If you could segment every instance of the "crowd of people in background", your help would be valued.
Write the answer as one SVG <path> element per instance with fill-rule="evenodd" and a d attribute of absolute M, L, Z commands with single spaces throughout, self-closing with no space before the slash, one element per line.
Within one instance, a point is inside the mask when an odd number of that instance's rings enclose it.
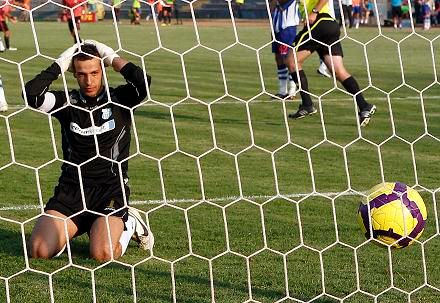
<path fill-rule="evenodd" d="M 413 9 L 414 17 L 414 22 L 422 24 L 426 30 L 430 28 L 432 24 L 436 26 L 440 25 L 440 0 L 416 0 L 414 4 L 414 11 Z M 408 0 L 405 0 L 404 5 L 406 2 L 406 6 L 408 6 Z"/>
<path fill-rule="evenodd" d="M 174 0 L 161 0 L 155 4 L 155 0 L 147 0 L 149 5 L 146 8 L 145 16 L 145 20 L 148 21 L 152 20 L 154 15 L 158 21 L 163 26 L 170 26 L 172 22 L 171 21 L 174 16 L 176 23 L 174 24 L 182 24 L 182 19 L 180 18 L 178 1 Z M 133 0 L 132 3 L 131 9 L 129 13 L 130 23 L 135 25 L 139 25 L 142 17 L 141 4 L 139 0 Z M 121 0 L 114 0 L 119 1 Z"/>
<path fill-rule="evenodd" d="M 411 13 L 414 24 L 422 24 L 424 29 L 428 29 L 432 26 L 438 26 L 440 23 L 440 0 L 389 0 L 388 4 L 389 8 L 388 16 L 384 16 L 397 29 L 401 28 L 406 24 L 402 20 L 409 20 Z M 175 18 L 175 24 L 182 24 L 181 16 L 179 13 L 180 0 L 147 0 L 148 5 L 138 0 L 130 0 L 131 4 L 128 10 L 128 16 L 131 24 L 136 25 L 140 24 L 142 20 L 150 21 L 154 16 L 159 23 L 163 26 L 168 26 L 172 24 L 172 19 Z M 376 17 L 375 14 L 377 13 L 374 0 L 341 0 L 340 13 L 340 26 L 344 22 L 348 28 L 358 28 L 362 25 L 367 25 L 372 23 Z M 79 29 L 80 23 L 78 16 L 91 13 L 96 15 L 97 20 L 104 18 L 104 6 L 97 0 L 61 0 L 60 3 L 68 7 L 82 2 L 85 4 L 74 10 L 75 25 Z M 29 11 L 31 8 L 31 0 L 15 0 L 15 4 L 25 9 L 15 14 L 18 21 L 29 21 Z M 114 12 L 117 23 L 121 21 L 121 12 L 122 0 L 103 0 L 114 7 Z M 60 12 L 59 20 L 69 23 L 70 32 L 74 33 L 71 17 L 71 12 L 67 9 L 62 9 Z M 234 0 L 234 14 L 236 18 L 242 18 L 245 0 Z M 9 30 L 3 25 L 2 32 L 10 34 Z M 4 18 L 0 16 L 0 21 L 4 21 Z M 15 18 L 9 21 L 16 22 Z"/>
<path fill-rule="evenodd" d="M 341 0 L 342 11 L 340 15 L 340 25 L 342 26 L 343 22 L 345 21 L 346 26 L 350 28 L 354 27 L 357 29 L 362 24 L 368 25 L 367 24 L 371 23 L 370 17 L 371 18 L 375 16 L 374 7 L 374 0 Z"/>
<path fill-rule="evenodd" d="M 416 24 L 423 24 L 423 28 L 427 30 L 432 26 L 430 25 L 438 26 L 440 23 L 440 0 L 414 0 L 410 9 L 410 0 L 390 0 L 390 10 L 389 12 L 394 28 L 399 29 L 403 27 L 402 20 L 409 20 L 412 13 L 413 17 L 413 22 Z M 371 23 L 371 18 L 375 16 L 374 0 L 341 0 L 340 26 L 345 20 L 345 25 L 350 28 L 354 27 L 358 29 L 360 25 Z"/>
<path fill-rule="evenodd" d="M 412 8 L 410 12 L 410 5 L 408 0 L 391 0 L 391 16 L 393 20 L 393 25 L 395 29 L 402 28 L 402 19 L 409 19 L 411 11 L 413 14 L 413 22 L 417 24 L 423 24 L 423 28 L 426 30 L 430 29 L 431 25 L 432 24 L 436 26 L 440 25 L 440 0 L 415 0 Z"/>
<path fill-rule="evenodd" d="M 144 15 L 146 21 L 152 20 L 154 15 L 158 21 L 163 26 L 171 25 L 173 17 L 176 21 L 175 24 L 182 24 L 182 19 L 180 18 L 178 1 L 174 0 L 162 0 L 158 2 L 154 0 L 147 0 L 148 5 L 141 5 L 141 1 L 137 0 L 131 0 L 131 6 L 128 12 L 128 19 L 130 20 L 130 24 L 139 25 L 142 19 L 142 15 Z M 75 0 L 75 5 L 84 1 L 84 5 L 75 8 L 76 11 L 81 11 L 83 15 L 86 14 L 96 14 L 95 20 L 99 20 L 103 19 L 105 14 L 103 5 L 96 0 L 90 0 L 86 1 L 82 0 Z M 121 8 L 123 1 L 121 0 L 109 0 L 108 4 L 113 6 L 116 22 L 121 23 L 121 15 L 122 11 Z M 59 21 L 69 22 L 70 14 L 67 8 L 60 11 Z M 73 7 L 69 4 L 72 0 L 62 0 L 62 4 L 68 7 Z"/>

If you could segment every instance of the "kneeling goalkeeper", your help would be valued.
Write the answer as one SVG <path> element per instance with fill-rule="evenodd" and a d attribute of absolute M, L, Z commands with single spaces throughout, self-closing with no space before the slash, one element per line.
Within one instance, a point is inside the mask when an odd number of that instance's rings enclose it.
<path fill-rule="evenodd" d="M 82 44 L 70 47 L 49 67 L 25 85 L 25 93 L 28 105 L 42 112 L 50 113 L 59 120 L 61 125 L 63 160 L 59 182 L 45 208 L 45 212 L 37 221 L 30 239 L 30 256 L 36 258 L 51 258 L 63 252 L 70 239 L 87 232 L 90 239 L 90 257 L 102 262 L 117 258 L 124 254 L 132 236 L 142 249 L 152 249 L 154 242 L 153 235 L 137 211 L 127 206 L 129 194 L 127 169 L 127 161 L 123 162 L 129 155 L 131 120 L 131 113 L 129 109 L 139 104 L 147 95 L 147 85 L 150 85 L 151 77 L 145 74 L 141 68 L 118 56 L 112 48 L 93 40 L 89 40 Z M 73 72 L 80 89 L 67 92 L 48 90 L 51 83 L 68 70 Z M 111 66 L 124 77 L 127 83 L 115 88 L 108 88 L 104 85 L 101 59 L 106 66 Z"/>

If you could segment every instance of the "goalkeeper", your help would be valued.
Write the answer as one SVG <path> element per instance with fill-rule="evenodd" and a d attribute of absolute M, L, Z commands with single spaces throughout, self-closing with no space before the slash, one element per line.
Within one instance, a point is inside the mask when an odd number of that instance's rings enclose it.
<path fill-rule="evenodd" d="M 50 66 L 25 85 L 25 93 L 28 105 L 42 112 L 51 113 L 61 124 L 63 160 L 59 182 L 45 208 L 45 214 L 38 219 L 32 233 L 30 241 L 30 256 L 36 258 L 50 258 L 62 253 L 68 242 L 74 237 L 87 232 L 90 239 L 90 257 L 102 262 L 117 258 L 124 254 L 132 236 L 144 250 L 151 249 L 154 243 L 153 235 L 136 210 L 126 206 L 129 198 L 128 177 L 128 164 L 125 160 L 129 155 L 131 120 L 132 116 L 129 109 L 139 104 L 147 95 L 147 86 L 151 81 L 151 77 L 145 74 L 141 68 L 118 56 L 110 47 L 89 39 L 83 44 L 69 48 Z M 48 90 L 51 83 L 68 70 L 73 72 L 80 88 L 69 91 L 67 97 L 64 91 Z M 101 60 L 125 78 L 127 84 L 108 89 L 104 84 Z"/>

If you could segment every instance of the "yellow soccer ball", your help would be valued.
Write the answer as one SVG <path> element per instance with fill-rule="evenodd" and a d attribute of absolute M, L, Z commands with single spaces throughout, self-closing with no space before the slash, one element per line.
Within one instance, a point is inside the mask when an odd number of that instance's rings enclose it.
<path fill-rule="evenodd" d="M 415 190 L 400 182 L 385 182 L 377 185 L 370 189 L 366 198 L 360 205 L 358 212 L 358 221 L 362 231 L 367 239 L 373 238 L 385 245 L 390 245 L 395 248 L 402 248 L 411 244 L 420 237 L 424 229 L 427 217 L 427 212 L 425 204 L 419 193 Z"/>

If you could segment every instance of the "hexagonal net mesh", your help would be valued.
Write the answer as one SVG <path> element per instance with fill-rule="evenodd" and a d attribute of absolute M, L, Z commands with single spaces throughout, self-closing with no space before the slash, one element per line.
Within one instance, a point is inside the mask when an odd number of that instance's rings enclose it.
<path fill-rule="evenodd" d="M 309 82 L 309 93 L 318 111 L 315 115 L 299 120 L 288 119 L 288 114 L 296 111 L 301 100 L 299 92 L 294 100 L 277 98 L 277 68 L 272 51 L 273 33 L 268 3 L 249 0 L 244 6 L 228 1 L 176 1 L 174 9 L 182 19 L 169 22 L 156 14 L 161 2 L 140 1 L 140 14 L 137 20 L 131 2 L 89 3 L 91 13 L 97 4 L 104 21 L 90 22 L 100 14 L 88 14 L 70 35 L 64 16 L 74 16 L 74 10 L 52 0 L 23 4 L 6 0 L 0 7 L 12 7 L 11 15 L 23 15 L 29 22 L 8 23 L 10 49 L 0 53 L 0 110 L 7 101 L 8 110 L 0 113 L 0 301 L 7 302 L 285 302 L 436 302 L 440 289 L 436 259 L 439 251 L 437 207 L 440 136 L 439 109 L 439 29 L 423 30 L 410 13 L 401 30 L 383 26 L 382 1 L 374 1 L 370 21 L 357 29 L 342 25 L 340 40 L 344 49 L 344 64 L 357 81 L 366 100 L 378 107 L 368 127 L 360 128 L 355 96 L 346 92 L 336 79 L 323 77 L 315 72 L 319 65 L 318 56 L 312 55 L 303 66 Z M 119 107 L 132 121 L 130 150 L 126 158 L 113 160 L 102 153 L 100 135 L 92 131 L 94 150 L 84 163 L 71 163 L 64 158 L 61 128 L 55 116 L 65 108 L 84 110 L 69 99 L 62 109 L 48 113 L 31 107 L 21 96 L 25 84 L 50 65 L 78 38 L 97 40 L 111 47 L 122 57 L 138 66 L 153 79 L 146 98 L 134 107 L 112 101 L 86 111 L 90 116 L 108 106 Z M 124 194 L 123 203 L 137 209 L 155 236 L 155 248 L 147 251 L 138 248 L 133 240 L 123 257 L 102 263 L 90 259 L 88 234 L 72 238 L 61 256 L 48 260 L 30 258 L 28 250 L 32 230 L 58 183 L 61 165 L 68 164 L 79 173 L 81 210 L 70 218 L 93 213 L 87 206 L 84 187 L 88 185 L 81 173 L 97 160 L 106 161 L 120 174 L 128 164 L 130 195 Z M 428 215 L 423 235 L 406 248 L 398 250 L 379 244 L 372 236 L 366 239 L 357 222 L 359 203 L 368 197 L 368 190 L 378 183 L 399 181 L 417 190 L 425 202 Z M 77 80 L 67 72 L 51 82 L 50 89 L 65 93 L 78 88 Z M 105 87 L 117 87 L 126 83 L 120 74 L 108 68 L 104 70 Z M 397 206 L 386 213 L 386 223 L 401 215 L 403 208 Z M 392 189 L 388 194 L 405 204 L 406 191 Z M 370 217 L 375 204 L 370 204 L 365 216 Z M 392 231 L 408 229 L 397 224 Z M 60 22 L 49 22 L 57 16 Z"/>

